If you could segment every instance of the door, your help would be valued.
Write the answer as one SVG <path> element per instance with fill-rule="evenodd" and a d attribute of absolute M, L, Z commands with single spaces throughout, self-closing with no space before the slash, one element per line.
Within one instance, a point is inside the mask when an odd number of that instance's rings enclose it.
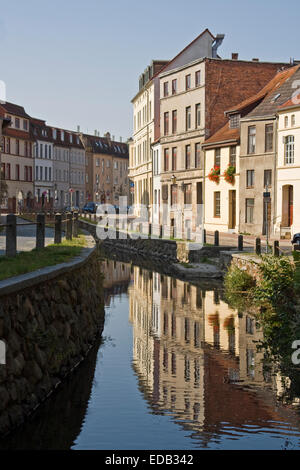
<path fill-rule="evenodd" d="M 235 229 L 236 225 L 236 190 L 230 190 L 229 193 L 229 223 L 228 228 L 231 229 Z"/>

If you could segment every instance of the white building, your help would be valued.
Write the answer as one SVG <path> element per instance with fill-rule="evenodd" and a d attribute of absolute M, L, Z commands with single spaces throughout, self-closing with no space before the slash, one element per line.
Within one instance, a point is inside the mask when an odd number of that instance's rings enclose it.
<path fill-rule="evenodd" d="M 35 140 L 34 149 L 34 194 L 37 206 L 42 208 L 53 207 L 54 197 L 55 197 L 53 189 L 54 185 L 53 162 L 54 150 L 51 129 L 47 126 L 45 121 L 32 118 L 31 123 L 33 134 Z"/>
<path fill-rule="evenodd" d="M 298 205 L 300 198 L 300 102 L 299 96 L 289 100 L 278 109 L 278 142 L 277 165 L 277 219 L 275 227 L 275 233 L 280 233 L 281 237 L 291 237 L 296 233 L 300 233 L 300 213 Z"/>
<path fill-rule="evenodd" d="M 157 230 L 159 235 L 159 226 L 161 223 L 161 205 L 160 200 L 161 202 L 161 181 L 160 177 L 161 173 L 161 146 L 159 141 L 152 145 L 152 154 L 153 176 L 153 206 L 152 217 L 153 233 L 156 234 Z"/>

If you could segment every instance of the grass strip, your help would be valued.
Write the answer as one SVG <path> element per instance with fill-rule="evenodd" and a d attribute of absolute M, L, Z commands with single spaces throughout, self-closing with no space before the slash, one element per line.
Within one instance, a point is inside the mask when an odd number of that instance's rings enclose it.
<path fill-rule="evenodd" d="M 79 255 L 82 249 L 86 244 L 86 240 L 83 234 L 78 237 L 71 240 L 65 240 L 60 244 L 55 244 L 49 245 L 43 249 L 39 250 L 33 249 L 32 251 L 19 253 L 13 258 L 2 256 L 0 258 L 0 280 L 6 279 L 11 277 L 16 276 L 37 270 L 46 267 L 66 262 Z"/>

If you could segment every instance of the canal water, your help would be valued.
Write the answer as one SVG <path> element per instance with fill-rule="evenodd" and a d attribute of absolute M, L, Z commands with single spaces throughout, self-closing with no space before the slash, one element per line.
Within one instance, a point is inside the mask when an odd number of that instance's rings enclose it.
<path fill-rule="evenodd" d="M 12 435 L 0 442 L 0 449 L 158 449 L 177 450 L 217 449 L 300 449 L 300 418 L 297 400 L 289 405 L 283 405 L 281 399 L 283 392 L 280 377 L 265 371 L 262 364 L 263 352 L 258 352 L 255 344 L 263 338 L 252 314 L 240 313 L 230 308 L 224 299 L 222 285 L 202 286 L 181 281 L 129 264 L 105 259 L 102 266 L 106 273 L 105 290 L 106 317 L 103 337 L 93 349 L 88 358 L 51 399 L 47 401 L 29 421 Z"/>

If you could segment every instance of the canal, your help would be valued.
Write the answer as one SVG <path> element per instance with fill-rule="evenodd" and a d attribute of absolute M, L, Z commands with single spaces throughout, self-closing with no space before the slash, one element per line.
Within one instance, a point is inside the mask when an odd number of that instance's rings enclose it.
<path fill-rule="evenodd" d="M 44 404 L 28 422 L 7 438 L 0 441 L 0 449 L 190 449 L 300 449 L 300 417 L 297 401 L 285 406 L 280 399 L 283 392 L 280 377 L 263 369 L 263 351 L 257 351 L 256 345 L 263 337 L 251 313 L 239 313 L 228 306 L 224 298 L 222 285 L 195 285 L 129 264 L 106 259 L 102 264 L 105 274 L 105 298 L 106 312 L 104 333 L 85 361 L 54 395 Z"/>

